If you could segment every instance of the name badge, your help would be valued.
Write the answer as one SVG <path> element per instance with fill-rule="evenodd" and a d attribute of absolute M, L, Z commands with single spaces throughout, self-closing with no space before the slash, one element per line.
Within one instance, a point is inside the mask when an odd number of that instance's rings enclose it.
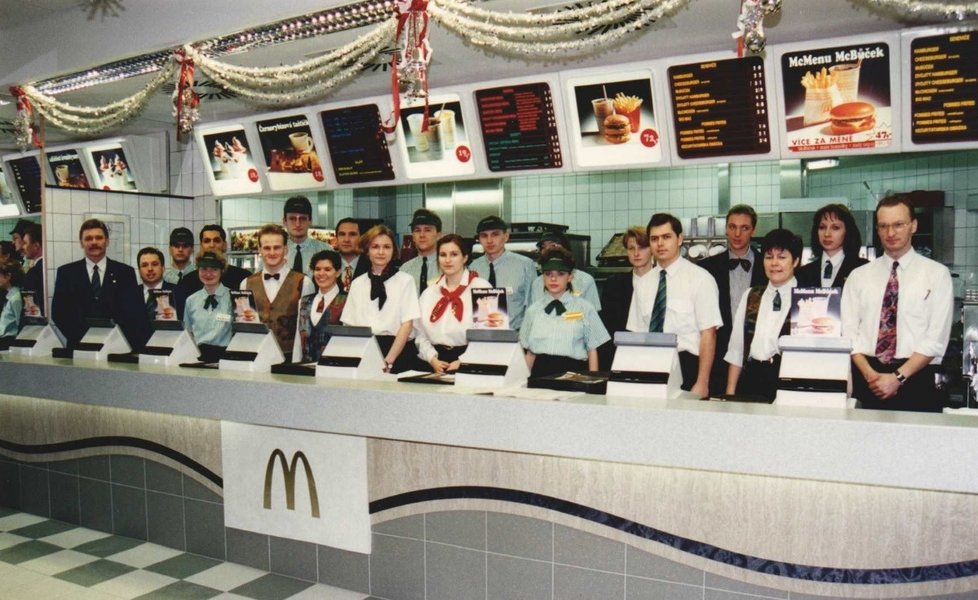
<path fill-rule="evenodd" d="M 214 317 L 217 321 L 222 322 L 230 322 L 231 320 L 231 315 L 229 314 L 223 313 L 219 313 L 214 316 Z"/>
<path fill-rule="evenodd" d="M 583 312 L 579 311 L 569 311 L 564 313 L 563 318 L 564 320 L 573 321 L 583 320 Z"/>
<path fill-rule="evenodd" d="M 514 288 L 510 287 L 506 287 L 506 294 L 508 295 L 512 295 L 514 292 Z"/>

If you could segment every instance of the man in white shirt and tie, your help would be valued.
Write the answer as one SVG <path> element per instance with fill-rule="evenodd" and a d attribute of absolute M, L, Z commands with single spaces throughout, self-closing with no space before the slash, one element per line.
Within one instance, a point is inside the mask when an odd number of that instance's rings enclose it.
<path fill-rule="evenodd" d="M 434 283 L 438 278 L 440 273 L 436 253 L 436 245 L 441 233 L 442 221 L 438 215 L 427 209 L 422 208 L 415 211 L 410 224 L 413 243 L 418 253 L 415 257 L 407 261 L 401 266 L 400 271 L 408 274 L 414 279 L 419 295 L 428 287 L 429 283 Z"/>
<path fill-rule="evenodd" d="M 309 263 L 313 255 L 321 251 L 331 249 L 327 243 L 314 238 L 309 235 L 309 230 L 312 223 L 312 206 L 310 201 L 306 196 L 298 195 L 287 199 L 283 212 L 283 224 L 289 235 L 286 260 L 292 270 L 301 272 L 307 276 L 311 274 Z"/>

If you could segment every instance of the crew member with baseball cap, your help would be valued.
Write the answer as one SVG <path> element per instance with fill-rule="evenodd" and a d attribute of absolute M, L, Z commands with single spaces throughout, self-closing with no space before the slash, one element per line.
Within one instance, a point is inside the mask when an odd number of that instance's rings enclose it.
<path fill-rule="evenodd" d="M 196 258 L 198 276 L 203 287 L 187 298 L 183 320 L 186 329 L 191 332 L 200 352 L 200 359 L 205 362 L 217 362 L 224 349 L 229 345 L 232 335 L 232 303 L 229 290 L 221 281 L 222 274 L 227 265 L 225 257 L 218 251 L 209 251 L 201 249 Z"/>
<path fill-rule="evenodd" d="M 283 225 L 288 233 L 288 237 L 286 263 L 295 271 L 311 277 L 310 260 L 313 255 L 319 252 L 332 249 L 327 243 L 309 236 L 309 229 L 312 223 L 312 207 L 309 199 L 301 194 L 287 199 L 284 206 Z"/>
<path fill-rule="evenodd" d="M 192 231 L 185 227 L 178 227 L 171 231 L 169 243 L 169 251 L 171 258 L 171 265 L 165 269 L 163 280 L 174 285 L 179 284 L 185 276 L 194 271 L 195 267 L 190 259 L 193 254 L 194 246 L 194 237 Z"/>
<path fill-rule="evenodd" d="M 601 311 L 601 301 L 594 278 L 588 273 L 575 268 L 573 272 L 573 283 L 569 285 L 568 292 L 591 303 L 597 311 Z M 564 233 L 555 231 L 547 231 L 542 234 L 537 246 L 541 254 L 552 247 L 561 247 L 571 252 L 570 241 Z M 527 306 L 531 305 L 537 300 L 546 296 L 547 291 L 543 275 L 541 274 L 534 281 L 530 288 Z"/>
<path fill-rule="evenodd" d="M 427 209 L 422 208 L 415 211 L 410 224 L 412 239 L 418 255 L 407 261 L 400 267 L 400 271 L 408 274 L 414 279 L 419 295 L 431 284 L 438 280 L 439 274 L 438 264 L 436 254 L 436 245 L 441 233 L 442 221 L 438 215 Z"/>
<path fill-rule="evenodd" d="M 17 260 L 21 260 L 23 253 L 23 235 L 34 223 L 31 221 L 24 219 L 18 219 L 13 229 L 9 233 L 17 255 L 13 257 Z"/>
<path fill-rule="evenodd" d="M 472 262 L 470 269 L 488 281 L 493 288 L 506 288 L 506 303 L 512 329 L 520 329 L 527 304 L 529 288 L 536 276 L 536 269 L 533 261 L 526 257 L 506 250 L 505 246 L 510 237 L 508 224 L 500 217 L 492 215 L 484 218 L 477 224 L 476 233 L 478 242 L 482 245 L 485 254 Z"/>

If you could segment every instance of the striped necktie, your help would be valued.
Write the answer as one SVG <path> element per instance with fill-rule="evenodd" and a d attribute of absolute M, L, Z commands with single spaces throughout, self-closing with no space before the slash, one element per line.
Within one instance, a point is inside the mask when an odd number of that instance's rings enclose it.
<path fill-rule="evenodd" d="M 663 332 L 667 300 L 667 289 L 666 272 L 663 268 L 660 272 L 658 287 L 652 310 L 649 327 L 649 332 Z"/>
<path fill-rule="evenodd" d="M 895 358 L 897 337 L 897 318 L 899 286 L 897 275 L 898 262 L 894 261 L 884 294 L 881 308 L 879 330 L 876 348 L 876 357 L 884 364 L 890 363 Z"/>

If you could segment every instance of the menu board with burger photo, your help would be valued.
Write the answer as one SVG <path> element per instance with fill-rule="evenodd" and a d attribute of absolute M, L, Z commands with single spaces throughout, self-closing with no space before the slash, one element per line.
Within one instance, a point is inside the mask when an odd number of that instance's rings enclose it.
<path fill-rule="evenodd" d="M 213 129 L 201 130 L 199 139 L 202 145 L 202 150 L 210 165 L 211 184 L 214 194 L 218 195 L 257 192 L 261 192 L 261 185 L 253 154 L 249 146 L 245 130 L 240 125 Z"/>
<path fill-rule="evenodd" d="M 124 191 L 133 192 L 138 191 L 124 150 L 121 145 L 115 145 L 91 147 L 87 149 L 97 170 L 98 179 L 97 184 L 100 189 L 112 191 Z"/>
<path fill-rule="evenodd" d="M 651 75 L 647 70 L 631 73 L 571 77 L 566 81 L 567 93 L 576 101 L 569 104 L 572 133 L 571 137 L 577 163 L 582 166 L 616 166 L 662 162 L 661 134 L 655 116 Z"/>
<path fill-rule="evenodd" d="M 506 300 L 506 288 L 473 288 L 471 292 L 473 305 L 473 329 L 510 329 Z"/>
<path fill-rule="evenodd" d="M 834 151 L 876 149 L 893 149 L 894 121 L 891 98 L 891 49 L 888 43 L 879 42 L 787 52 L 781 55 L 781 68 L 785 122 L 784 144 L 789 152 Z"/>
<path fill-rule="evenodd" d="M 474 174 L 475 170 L 471 147 L 466 130 L 459 96 L 454 94 L 431 96 L 427 108 L 423 103 L 403 106 L 400 111 L 400 122 L 403 135 L 399 136 L 398 145 L 405 164 L 405 172 L 408 178 L 439 177 Z M 426 110 L 428 116 L 425 124 Z"/>
<path fill-rule="evenodd" d="M 259 139 L 265 159 L 266 177 L 270 190 L 277 191 L 317 188 L 325 187 L 325 180 L 322 165 L 314 141 L 308 118 L 299 114 L 268 120 L 258 121 L 256 125 Z"/>
<path fill-rule="evenodd" d="M 69 150 L 55 151 L 47 155 L 48 163 L 54 175 L 54 186 L 65 188 L 92 189 L 82 163 L 81 158 L 76 150 L 70 148 Z"/>
<path fill-rule="evenodd" d="M 837 337 L 841 335 L 841 287 L 824 288 L 792 288 L 790 320 L 790 335 L 811 336 L 833 336 Z"/>

